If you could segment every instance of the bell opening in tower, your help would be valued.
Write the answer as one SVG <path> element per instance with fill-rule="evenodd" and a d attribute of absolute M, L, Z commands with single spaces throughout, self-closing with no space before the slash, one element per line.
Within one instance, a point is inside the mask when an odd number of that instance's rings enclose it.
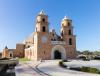
<path fill-rule="evenodd" d="M 42 29 L 44 33 L 46 30 L 44 25 Z"/>
<path fill-rule="evenodd" d="M 45 19 L 43 17 L 42 21 L 45 22 Z"/>

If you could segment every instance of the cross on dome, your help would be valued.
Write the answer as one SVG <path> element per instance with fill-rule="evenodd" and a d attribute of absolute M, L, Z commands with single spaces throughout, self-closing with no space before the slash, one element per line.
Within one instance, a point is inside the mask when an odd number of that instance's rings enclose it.
<path fill-rule="evenodd" d="M 66 16 L 64 16 L 63 20 L 68 20 L 70 19 Z"/>
<path fill-rule="evenodd" d="M 39 14 L 41 15 L 45 15 L 44 11 L 42 9 Z"/>

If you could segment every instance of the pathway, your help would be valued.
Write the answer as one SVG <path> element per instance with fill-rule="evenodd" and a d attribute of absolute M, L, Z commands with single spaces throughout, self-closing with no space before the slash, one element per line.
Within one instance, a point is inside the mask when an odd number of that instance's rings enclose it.
<path fill-rule="evenodd" d="M 24 63 L 20 62 L 15 68 L 15 70 L 16 76 L 45 76 L 43 75 L 36 69 L 36 65 L 40 63 L 38 62 L 28 61 L 30 62 Z"/>

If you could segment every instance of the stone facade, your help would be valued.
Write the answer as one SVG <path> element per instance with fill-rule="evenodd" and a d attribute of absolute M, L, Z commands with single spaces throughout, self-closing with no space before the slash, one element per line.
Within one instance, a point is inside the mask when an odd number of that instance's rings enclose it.
<path fill-rule="evenodd" d="M 17 44 L 16 45 L 16 50 L 14 52 L 14 57 L 16 57 L 23 58 L 25 54 L 24 52 L 25 46 L 25 44 L 19 43 Z"/>
<path fill-rule="evenodd" d="M 36 18 L 36 23 L 35 32 L 34 32 L 25 40 L 24 41 L 25 47 L 26 45 L 25 50 L 25 57 L 33 60 L 38 60 L 43 59 L 41 60 L 56 59 L 63 59 L 72 58 L 76 58 L 76 39 L 74 34 L 73 36 L 73 31 L 72 20 L 71 20 L 65 16 L 61 23 L 61 35 L 57 35 L 54 29 L 51 29 L 53 30 L 49 32 L 49 24 L 48 17 L 42 10 Z"/>

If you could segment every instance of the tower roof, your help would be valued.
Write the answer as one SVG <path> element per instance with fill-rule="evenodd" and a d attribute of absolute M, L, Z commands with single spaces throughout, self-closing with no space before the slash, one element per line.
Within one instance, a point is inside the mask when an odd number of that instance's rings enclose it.
<path fill-rule="evenodd" d="M 70 18 L 66 16 L 63 16 L 65 17 L 61 20 L 70 20 Z"/>
<path fill-rule="evenodd" d="M 8 49 L 7 45 L 6 47 L 5 45 L 5 49 Z"/>
<path fill-rule="evenodd" d="M 46 15 L 42 9 L 39 14 L 40 15 Z"/>

